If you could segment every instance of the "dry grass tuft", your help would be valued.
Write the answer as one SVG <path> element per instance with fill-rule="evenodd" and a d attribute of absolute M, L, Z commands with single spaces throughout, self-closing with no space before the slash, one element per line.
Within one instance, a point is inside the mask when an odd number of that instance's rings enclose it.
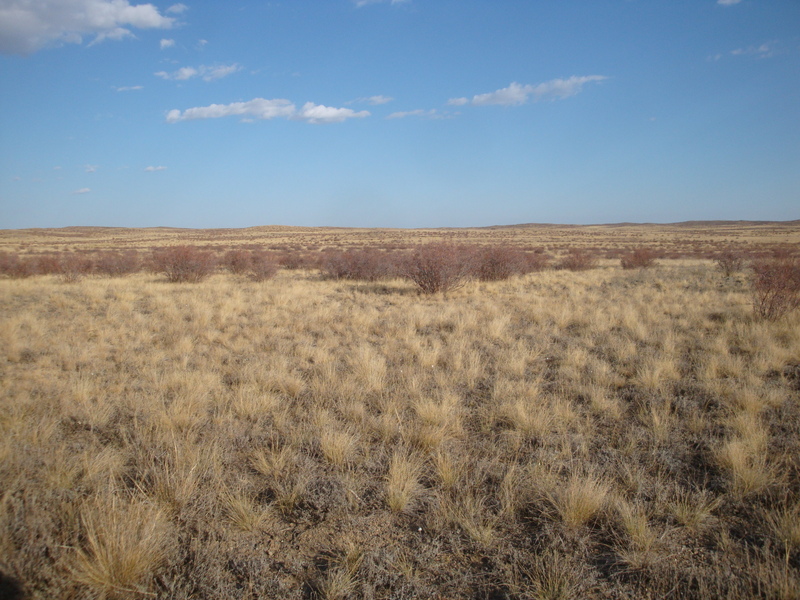
<path fill-rule="evenodd" d="M 135 500 L 124 501 L 113 498 L 109 500 L 99 499 L 86 504 L 82 512 L 83 533 L 86 541 L 77 549 L 67 568 L 73 580 L 95 598 L 134 598 L 150 594 L 152 581 L 157 571 L 167 560 L 170 549 L 170 525 L 164 514 L 150 503 Z"/>
<path fill-rule="evenodd" d="M 764 517 L 770 532 L 785 548 L 787 553 L 797 550 L 800 546 L 800 503 L 795 502 L 775 509 L 766 511 Z"/>
<path fill-rule="evenodd" d="M 590 474 L 573 474 L 559 486 L 547 493 L 548 499 L 562 522 L 568 530 L 574 531 L 588 524 L 604 510 L 612 487 L 605 481 Z"/>
<path fill-rule="evenodd" d="M 708 489 L 695 493 L 684 491 L 679 492 L 676 498 L 669 506 L 671 512 L 679 524 L 686 528 L 693 533 L 699 533 L 712 524 L 714 517 L 714 512 L 721 506 L 721 498 L 712 496 Z"/>
<path fill-rule="evenodd" d="M 418 458 L 399 449 L 392 456 L 386 481 L 386 493 L 388 508 L 395 513 L 401 513 L 411 511 L 422 490 L 420 479 L 422 471 L 422 463 Z"/>

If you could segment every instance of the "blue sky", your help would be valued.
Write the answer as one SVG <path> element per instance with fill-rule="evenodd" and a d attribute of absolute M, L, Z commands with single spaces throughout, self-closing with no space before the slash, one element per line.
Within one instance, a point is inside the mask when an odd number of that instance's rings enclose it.
<path fill-rule="evenodd" d="M 474 226 L 536 222 L 574 223 L 665 222 L 699 219 L 800 219 L 800 3 L 796 0 L 243 0 L 145 4 L 130 0 L 0 0 L 0 228 L 53 227 L 70 225 L 232 227 L 274 224 L 382 227 Z"/>

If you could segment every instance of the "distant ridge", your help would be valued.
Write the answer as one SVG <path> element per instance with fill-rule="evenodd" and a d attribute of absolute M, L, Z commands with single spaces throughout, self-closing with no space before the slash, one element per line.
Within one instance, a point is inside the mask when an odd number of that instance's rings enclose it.
<path fill-rule="evenodd" d="M 800 225 L 800 219 L 783 221 L 757 220 L 697 220 L 663 223 L 643 222 L 639 223 L 635 222 L 601 223 L 579 225 L 575 224 L 531 223 L 527 223 L 481 227 L 487 229 L 518 228 L 549 227 L 660 227 L 672 226 L 677 227 L 708 227 L 731 226 L 747 226 L 788 225 L 795 226 Z"/>
<path fill-rule="evenodd" d="M 219 233 L 275 231 L 300 231 L 307 232 L 323 230 L 348 231 L 437 231 L 527 229 L 539 228 L 543 229 L 600 228 L 653 227 L 697 228 L 752 227 L 796 227 L 800 226 L 800 219 L 782 221 L 772 220 L 695 220 L 665 223 L 640 222 L 595 223 L 591 224 L 527 223 L 481 226 L 453 227 L 449 226 L 427 227 L 396 227 L 378 226 L 374 227 L 352 226 L 329 226 L 281 225 L 275 224 L 238 227 L 216 228 L 211 227 L 199 228 L 168 226 L 127 227 L 123 226 L 71 226 L 48 228 L 38 227 L 14 229 L 0 229 L 0 231 L 35 232 L 59 232 L 88 235 L 138 230 L 143 231 L 147 230 Z"/>

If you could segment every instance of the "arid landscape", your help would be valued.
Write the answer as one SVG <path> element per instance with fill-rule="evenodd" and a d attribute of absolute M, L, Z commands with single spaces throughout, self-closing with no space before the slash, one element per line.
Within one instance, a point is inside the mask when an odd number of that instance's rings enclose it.
<path fill-rule="evenodd" d="M 770 598 L 800 599 L 800 310 L 800 221 L 784 222 L 696 222 L 667 225 L 528 225 L 466 229 L 360 229 L 265 227 L 214 230 L 85 228 L 0 230 L 0 594 L 10 598 L 367 599 Z"/>

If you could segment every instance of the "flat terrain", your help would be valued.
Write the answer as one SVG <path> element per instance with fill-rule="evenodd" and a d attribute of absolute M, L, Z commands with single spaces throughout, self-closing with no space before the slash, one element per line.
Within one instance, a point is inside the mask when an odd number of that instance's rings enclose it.
<path fill-rule="evenodd" d="M 800 221 L 774 222 L 689 222 L 665 225 L 645 224 L 591 225 L 582 226 L 560 225 L 527 225 L 450 229 L 378 229 L 293 227 L 271 226 L 231 229 L 124 228 L 76 227 L 51 229 L 0 230 L 0 252 L 33 253 L 80 250 L 140 250 L 177 244 L 189 244 L 221 249 L 252 245 L 259 245 L 272 250 L 319 250 L 329 248 L 348 248 L 368 246 L 400 247 L 437 241 L 483 244 L 508 244 L 513 246 L 542 248 L 548 251 L 558 251 L 570 248 L 588 248 L 604 250 L 615 250 L 645 245 L 667 254 L 695 254 L 708 253 L 727 248 L 757 252 L 784 245 L 800 245 Z"/>
<path fill-rule="evenodd" d="M 799 598 L 800 586 L 800 321 L 798 310 L 772 322 L 755 317 L 748 268 L 725 276 L 708 257 L 725 248 L 757 254 L 798 249 L 800 222 L 593 226 L 524 226 L 458 230 L 397 230 L 266 228 L 215 230 L 73 228 L 0 232 L 0 251 L 30 256 L 51 252 L 155 248 L 186 243 L 223 250 L 256 245 L 282 252 L 364 247 L 403 248 L 434 240 L 540 248 L 554 257 L 575 246 L 598 253 L 598 266 L 579 272 L 548 269 L 495 282 L 472 281 L 448 294 L 421 295 L 403 278 L 370 282 L 329 279 L 312 269 L 284 269 L 262 283 L 221 271 L 196 284 L 173 284 L 156 272 L 109 278 L 90 275 L 70 283 L 53 274 L 0 280 L 0 592 L 28 598 L 434 598 L 446 599 L 609 598 Z M 615 254 L 644 245 L 663 254 L 652 268 L 623 270 Z"/>

